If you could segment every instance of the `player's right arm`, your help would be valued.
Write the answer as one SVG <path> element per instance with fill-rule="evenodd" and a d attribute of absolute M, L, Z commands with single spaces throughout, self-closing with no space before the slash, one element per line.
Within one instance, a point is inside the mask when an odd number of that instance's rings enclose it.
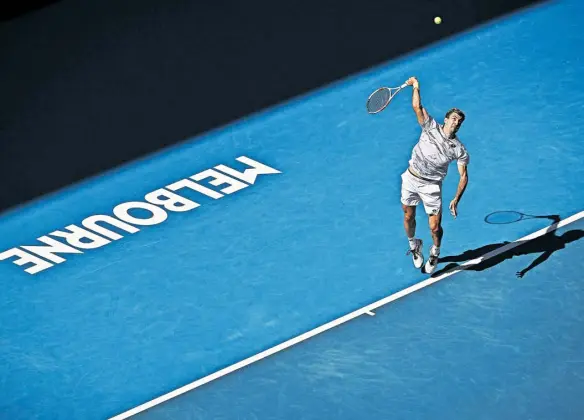
<path fill-rule="evenodd" d="M 412 106 L 417 118 L 419 124 L 422 125 L 428 120 L 428 116 L 427 112 L 423 106 L 422 106 L 419 86 L 419 82 L 415 77 L 411 77 L 405 82 L 409 85 L 413 86 L 412 102 Z"/>

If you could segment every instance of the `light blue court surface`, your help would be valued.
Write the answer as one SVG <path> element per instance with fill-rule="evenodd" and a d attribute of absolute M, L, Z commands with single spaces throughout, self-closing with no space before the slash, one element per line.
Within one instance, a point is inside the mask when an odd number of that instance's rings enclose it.
<path fill-rule="evenodd" d="M 516 210 L 537 215 L 557 215 L 563 220 L 584 210 L 584 117 L 582 1 L 557 2 L 510 17 L 301 99 L 98 178 L 0 217 L 0 252 L 27 245 L 41 245 L 38 238 L 65 229 L 95 214 L 111 215 L 117 204 L 144 200 L 145 194 L 221 164 L 240 171 L 247 167 L 235 159 L 244 155 L 282 172 L 258 177 L 254 184 L 216 200 L 185 189 L 177 192 L 202 204 L 189 212 L 168 212 L 168 220 L 131 234 L 117 230 L 124 238 L 79 254 L 58 254 L 67 260 L 32 276 L 11 258 L 0 262 L 0 419 L 105 419 L 124 412 L 428 278 L 410 265 L 399 200 L 400 178 L 419 133 L 408 90 L 399 94 L 386 111 L 374 117 L 365 112 L 365 98 L 380 85 L 397 86 L 413 74 L 420 78 L 423 104 L 439 120 L 452 105 L 463 109 L 468 117 L 459 134 L 471 154 L 470 181 L 456 220 L 445 214 L 442 254 L 445 258 L 523 237 L 548 226 L 551 220 L 537 219 L 506 225 L 485 224 L 484 217 L 495 210 Z M 584 348 L 583 223 L 581 219 L 565 225 L 521 254 L 479 271 L 463 271 L 378 309 L 374 317 L 362 316 L 135 416 L 151 419 L 376 419 L 579 419 L 584 417 Z M 446 206 L 454 194 L 458 179 L 454 165 L 444 186 Z M 520 279 L 515 275 L 552 247 L 559 249 Z M 417 228 L 428 249 L 431 240 L 421 210 Z M 210 184 L 208 179 L 199 183 L 218 192 L 227 186 Z"/>
<path fill-rule="evenodd" d="M 568 246 L 563 254 L 550 259 L 546 267 L 517 282 L 512 274 L 528 265 L 537 255 L 517 259 L 498 265 L 487 272 L 467 271 L 381 309 L 372 317 L 363 316 L 279 354 L 136 416 L 139 420 L 162 419 L 321 419 L 325 418 L 362 419 L 573 419 L 582 418 L 584 406 L 581 400 L 584 378 L 584 343 L 582 332 L 584 291 L 581 282 L 581 264 L 565 264 L 584 255 L 584 239 Z M 584 220 L 556 232 L 559 237 L 576 228 L 584 234 Z"/>

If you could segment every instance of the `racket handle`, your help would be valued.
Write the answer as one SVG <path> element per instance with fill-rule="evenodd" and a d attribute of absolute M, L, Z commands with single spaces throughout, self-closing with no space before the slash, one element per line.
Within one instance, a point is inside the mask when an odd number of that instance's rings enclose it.
<path fill-rule="evenodd" d="M 409 84 L 405 83 L 401 85 L 400 88 L 401 89 L 402 89 L 408 86 L 408 85 Z"/>

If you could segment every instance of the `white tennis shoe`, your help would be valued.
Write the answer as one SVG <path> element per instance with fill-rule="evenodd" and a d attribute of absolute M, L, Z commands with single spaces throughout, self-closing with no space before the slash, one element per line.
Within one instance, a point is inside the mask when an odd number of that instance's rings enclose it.
<path fill-rule="evenodd" d="M 424 269 L 425 273 L 430 274 L 434 271 L 438 263 L 439 253 L 440 252 L 436 253 L 434 247 L 432 247 L 430 251 L 430 256 L 428 260 L 425 265 Z"/>
<path fill-rule="evenodd" d="M 422 252 L 422 247 L 423 243 L 421 239 L 414 239 L 415 243 L 415 244 L 414 248 L 409 250 L 406 254 L 407 255 L 412 255 L 413 262 L 414 266 L 418 269 L 422 267 L 424 260 L 424 258 Z"/>

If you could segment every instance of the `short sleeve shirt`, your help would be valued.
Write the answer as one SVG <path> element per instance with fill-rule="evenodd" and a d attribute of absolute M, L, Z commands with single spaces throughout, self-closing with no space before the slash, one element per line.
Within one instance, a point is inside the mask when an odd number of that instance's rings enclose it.
<path fill-rule="evenodd" d="M 470 158 L 465 146 L 456 136 L 452 139 L 447 138 L 434 118 L 429 115 L 425 122 L 421 124 L 422 132 L 418 142 L 413 149 L 409 163 L 413 170 L 422 177 L 428 179 L 435 181 L 440 182 L 446 177 L 449 165 L 452 161 L 456 161 L 460 165 L 468 165 Z"/>

